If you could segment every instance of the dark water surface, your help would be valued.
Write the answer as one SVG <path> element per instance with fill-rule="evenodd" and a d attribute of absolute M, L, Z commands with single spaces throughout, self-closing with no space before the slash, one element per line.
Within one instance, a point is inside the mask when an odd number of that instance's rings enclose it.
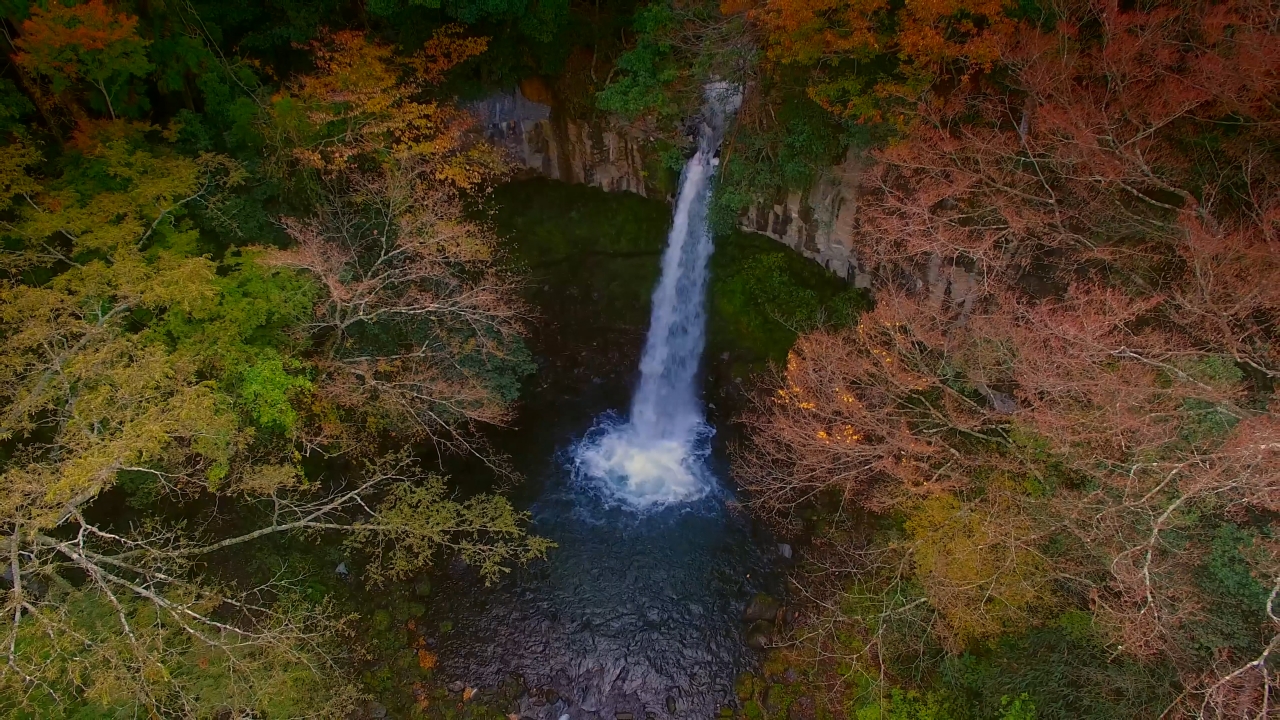
<path fill-rule="evenodd" d="M 709 464 L 718 481 L 717 491 L 698 502 L 644 514 L 609 506 L 569 472 L 569 450 L 604 412 L 624 410 L 629 404 L 669 212 L 663 203 L 536 183 L 499 192 L 496 224 L 516 241 L 516 255 L 533 274 L 530 297 L 541 315 L 531 343 L 541 369 L 528 387 L 515 426 L 494 439 L 526 479 L 516 492 L 516 501 L 532 513 L 535 532 L 558 542 L 548 561 L 518 570 L 488 589 L 461 567 L 443 581 L 434 601 L 449 609 L 453 627 L 439 636 L 440 671 L 449 678 L 477 687 L 493 687 L 516 673 L 533 692 L 521 699 L 521 718 L 615 718 L 620 713 L 661 718 L 709 718 L 734 701 L 734 677 L 755 665 L 755 653 L 745 646 L 741 612 L 756 592 L 779 592 L 775 542 L 735 506 L 724 466 L 723 431 L 714 442 Z M 706 394 L 714 401 L 724 388 L 711 387 Z"/>

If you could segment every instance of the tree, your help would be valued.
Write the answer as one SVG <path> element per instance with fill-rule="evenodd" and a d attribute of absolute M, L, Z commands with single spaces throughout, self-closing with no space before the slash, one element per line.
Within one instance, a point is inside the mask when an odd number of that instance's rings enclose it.
<path fill-rule="evenodd" d="M 288 317 L 254 309 L 283 293 L 310 297 L 292 271 L 255 265 L 253 254 L 229 257 L 224 264 L 196 253 L 198 234 L 184 213 L 195 204 L 216 207 L 220 194 L 243 178 L 239 165 L 214 154 L 189 159 L 148 143 L 145 132 L 118 122 L 86 129 L 58 177 L 32 176 L 29 153 L 6 182 L 12 200 L 5 209 L 6 279 L 0 287 L 0 434 L 11 449 L 0 464 L 0 528 L 5 540 L 6 591 L 0 709 L 16 713 L 73 712 L 78 704 L 160 715 L 206 715 L 228 706 L 236 712 L 342 715 L 354 693 L 338 675 L 345 650 L 334 642 L 344 623 L 331 607 L 301 600 L 295 576 L 287 572 L 251 587 L 218 575 L 219 558 L 275 536 L 338 534 L 367 554 L 370 582 L 404 578 L 447 548 L 493 578 L 510 564 L 542 556 L 548 545 L 523 533 L 525 516 L 494 495 L 456 499 L 442 478 L 423 472 L 407 454 L 379 455 L 347 472 L 306 476 L 297 464 L 304 426 L 318 421 L 307 408 L 313 385 L 301 372 L 307 357 L 286 342 Z M 184 504 L 199 522 L 189 527 L 181 516 L 152 512 L 137 524 L 116 521 L 98 509 L 106 496 L 139 486 L 163 502 Z M 191 320 L 207 321 L 205 339 L 217 338 L 218 362 L 189 338 Z M 217 508 L 233 506 L 241 522 L 232 524 Z"/>
<path fill-rule="evenodd" d="M 312 44 L 318 72 L 300 77 L 275 99 L 274 112 L 265 119 L 264 133 L 277 149 L 277 169 L 283 176 L 301 169 L 341 182 L 342 174 L 358 170 L 357 161 L 379 164 L 410 156 L 423 165 L 424 176 L 458 190 L 477 188 L 505 170 L 497 149 L 476 141 L 467 133 L 476 121 L 472 115 L 453 104 L 424 97 L 431 84 L 440 82 L 448 69 L 485 50 L 487 43 L 483 38 L 462 39 L 456 26 L 446 26 L 418 53 L 407 59 L 396 58 L 392 48 L 353 31 L 336 32 Z"/>
<path fill-rule="evenodd" d="M 908 554 L 915 578 L 939 615 L 940 642 L 956 653 L 979 642 L 1027 627 L 1057 604 L 1050 566 L 1040 547 L 1041 522 L 1018 505 L 1027 503 L 1014 488 L 1003 487 L 999 480 L 988 484 L 984 498 L 967 503 L 948 493 L 928 497 L 914 507 L 904 526 L 908 537 L 900 551 Z"/>
<path fill-rule="evenodd" d="M 886 510 L 910 495 L 927 495 L 963 486 L 974 466 L 968 463 L 961 436 L 980 443 L 1007 442 L 998 431 L 1000 417 L 947 379 L 948 345 L 939 333 L 940 323 L 908 325 L 906 321 L 915 304 L 910 298 L 881 294 L 875 309 L 862 315 L 856 327 L 842 331 L 819 331 L 802 336 L 789 356 L 784 372 L 771 384 L 772 394 L 760 396 L 744 421 L 753 436 L 753 449 L 737 467 L 739 479 L 756 495 L 753 501 L 761 510 L 789 522 L 797 521 L 796 510 L 835 490 L 843 501 Z M 909 318 L 919 321 L 924 313 Z"/>
<path fill-rule="evenodd" d="M 55 1 L 47 10 L 39 5 L 33 7 L 30 18 L 23 22 L 15 44 L 19 51 L 14 60 L 27 72 L 49 79 L 56 95 L 82 81 L 98 90 L 109 117 L 116 118 L 115 99 L 126 90 L 132 78 L 145 76 L 153 69 L 146 56 L 147 43 L 136 34 L 138 17 L 113 11 L 104 0 L 91 0 L 84 4 L 69 7 Z"/>
<path fill-rule="evenodd" d="M 419 54 L 401 64 L 388 49 L 354 33 L 342 33 L 318 42 L 319 73 L 298 79 L 289 95 L 277 101 L 276 123 L 293 137 L 288 161 L 317 172 L 320 189 L 315 215 L 283 221 L 297 246 L 268 256 L 272 263 L 305 271 L 319 282 L 325 294 L 307 328 L 322 350 L 317 362 L 323 378 L 316 393 L 334 411 L 319 442 L 355 441 L 360 427 L 384 428 L 446 447 L 467 449 L 493 460 L 476 442 L 475 425 L 505 421 L 519 378 L 531 367 L 518 336 L 527 311 L 516 295 L 514 279 L 498 268 L 499 252 L 489 231 L 464 217 L 459 192 L 479 190 L 503 171 L 502 157 L 469 134 L 473 117 L 444 103 L 418 99 L 429 83 L 440 81 L 447 68 L 485 49 L 484 40 L 463 40 L 453 27 L 442 30 Z M 353 413 L 358 422 L 345 422 L 343 413 Z"/>
<path fill-rule="evenodd" d="M 1007 4 L 997 1 L 912 3 L 899 6 L 879 0 L 827 0 L 823 2 L 768 0 L 758 3 L 725 3 L 726 9 L 743 9 L 761 29 L 770 62 L 785 65 L 816 67 L 808 86 L 808 97 L 838 116 L 866 123 L 881 121 L 889 108 L 899 123 L 907 118 L 894 107 L 896 98 L 912 104 L 938 82 L 964 83 L 996 66 L 1000 53 L 1018 29 Z"/>
<path fill-rule="evenodd" d="M 596 94 L 596 106 L 630 120 L 646 117 L 656 119 L 667 134 L 673 137 L 683 134 L 672 129 L 703 109 L 707 84 L 715 81 L 746 85 L 754 75 L 757 50 L 741 13 L 722 13 L 714 3 L 686 3 L 656 2 L 639 10 L 635 16 L 636 43 L 620 56 L 604 90 Z"/>
<path fill-rule="evenodd" d="M 316 361 L 321 378 L 318 396 L 337 409 L 364 419 L 351 426 L 325 425 L 324 441 L 357 440 L 360 427 L 385 427 L 414 438 L 432 440 L 441 446 L 476 450 L 476 424 L 500 424 L 508 418 L 516 381 L 530 365 L 518 335 L 529 313 L 516 295 L 515 280 L 494 266 L 498 253 L 493 236 L 485 229 L 465 219 L 456 196 L 433 182 L 423 164 L 406 159 L 378 174 L 350 179 L 350 195 L 332 196 L 315 215 L 305 220 L 286 220 L 285 225 L 296 247 L 268 255 L 267 262 L 304 271 L 316 279 L 325 291 L 312 320 L 304 325 L 321 349 Z"/>
<path fill-rule="evenodd" d="M 1274 650 L 1280 628 L 1272 611 L 1277 562 L 1273 548 L 1255 545 L 1241 565 L 1259 587 L 1249 594 L 1255 627 L 1241 629 L 1238 643 L 1209 648 L 1203 633 L 1223 601 L 1202 582 L 1216 529 L 1229 520 L 1269 534 L 1277 494 L 1277 417 L 1272 392 L 1277 299 L 1268 280 L 1277 270 L 1273 106 L 1264 98 L 1276 88 L 1273 16 L 1248 3 L 1135 10 L 1071 3 L 1054 5 L 1059 26 L 1050 32 L 1027 23 L 997 44 L 1000 74 L 930 85 L 897 142 L 877 153 L 861 196 L 856 235 L 861 251 L 884 262 L 876 309 L 862 319 L 862 333 L 802 337 L 790 366 L 746 420 L 753 436 L 737 464 L 762 508 L 789 520 L 807 499 L 833 493 L 875 511 L 899 510 L 910 538 L 946 537 L 952 560 L 941 572 L 912 546 L 887 543 L 857 555 L 856 571 L 885 568 L 879 592 L 926 604 L 937 614 L 919 621 L 935 637 L 954 637 L 956 627 L 980 627 L 990 608 L 957 592 L 948 575 L 972 567 L 941 499 L 922 495 L 926 480 L 961 498 L 961 513 L 984 506 L 997 515 L 984 526 L 1010 530 L 1014 578 L 1035 577 L 1038 557 L 1053 552 L 1054 592 L 1092 615 L 1116 651 L 1177 667 L 1186 692 L 1170 714 L 1266 717 L 1275 703 Z M 990 500 L 1012 476 L 1032 499 L 1001 505 Z M 869 448 L 837 442 L 841 422 Z M 982 572 L 993 588 L 1000 573 Z"/>
<path fill-rule="evenodd" d="M 855 331 L 802 336 L 780 380 L 745 419 L 752 441 L 737 457 L 736 470 L 760 511 L 792 523 L 823 507 L 905 512 L 905 538 L 855 553 L 851 563 L 817 560 L 830 572 L 841 566 L 884 582 L 883 620 L 898 619 L 903 596 L 928 602 L 936 616 L 912 619 L 954 652 L 1056 605 L 1058 592 L 1091 610 L 1119 647 L 1135 656 L 1168 658 L 1187 672 L 1183 680 L 1209 703 L 1231 702 L 1257 708 L 1270 696 L 1266 667 L 1275 630 L 1249 645 L 1257 657 L 1216 660 L 1223 668 L 1206 680 L 1195 629 L 1215 602 L 1197 581 L 1203 517 L 1220 513 L 1233 517 L 1271 513 L 1277 498 L 1277 416 L 1251 399 L 1242 374 L 1226 356 L 1199 351 L 1175 334 L 1151 330 L 1161 303 L 1096 286 L 1076 286 L 1062 299 L 1034 302 L 1015 296 L 991 296 L 964 316 L 938 313 L 927 295 L 910 301 L 882 291 Z M 1252 699 L 1218 699 L 1239 668 L 1263 684 Z M 1274 555 L 1257 552 L 1255 571 L 1273 579 Z"/>

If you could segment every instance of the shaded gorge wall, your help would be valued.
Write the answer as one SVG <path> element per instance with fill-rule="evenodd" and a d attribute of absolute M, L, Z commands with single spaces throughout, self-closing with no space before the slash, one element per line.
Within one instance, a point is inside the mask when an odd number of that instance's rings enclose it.
<path fill-rule="evenodd" d="M 539 83 L 531 82 L 507 92 L 495 94 L 474 105 L 488 138 L 507 149 L 524 174 L 594 186 L 610 192 L 625 191 L 652 198 L 669 198 L 676 185 L 675 173 L 663 162 L 655 133 L 643 122 L 630 123 L 615 117 L 572 118 Z M 821 171 L 812 186 L 803 192 L 781 192 L 771 201 L 754 205 L 742 216 L 739 227 L 782 243 L 860 288 L 871 287 L 871 272 L 866 260 L 854 252 L 853 223 L 857 208 L 857 187 L 864 160 L 860 153 L 851 149 L 841 164 Z"/>
<path fill-rule="evenodd" d="M 528 298 L 544 314 L 535 329 L 548 354 L 572 363 L 575 351 L 559 352 L 561 320 L 572 316 L 589 325 L 594 345 L 607 353 L 618 347 L 639 347 L 643 342 L 651 295 L 657 279 L 670 210 L 664 200 L 630 194 L 612 194 L 600 189 L 534 177 L 508 183 L 494 190 L 484 206 L 519 269 L 529 277 Z M 733 395 L 750 374 L 784 360 L 798 330 L 823 322 L 847 322 L 866 302 L 866 293 L 760 234 L 739 231 L 717 239 L 710 264 L 707 348 L 703 356 L 710 409 L 716 415 L 716 395 Z"/>

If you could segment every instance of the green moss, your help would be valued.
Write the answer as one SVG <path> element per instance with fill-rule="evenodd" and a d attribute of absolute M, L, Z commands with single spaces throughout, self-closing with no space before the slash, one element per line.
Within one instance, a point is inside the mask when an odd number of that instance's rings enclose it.
<path fill-rule="evenodd" d="M 857 720 L 960 720 L 966 717 L 962 709 L 954 707 L 954 699 L 944 693 L 908 691 L 893 689 L 884 697 L 863 706 L 857 710 L 853 717 Z"/>
<path fill-rule="evenodd" d="M 646 183 L 665 195 L 674 195 L 678 189 L 680 173 L 685 163 L 685 157 L 682 149 L 669 141 L 657 138 L 642 154 L 644 159 L 643 173 Z"/>
<path fill-rule="evenodd" d="M 717 239 L 717 247 L 711 261 L 709 346 L 713 352 L 729 351 L 746 356 L 752 370 L 768 361 L 781 362 L 795 341 L 798 332 L 824 325 L 844 325 L 852 322 L 859 311 L 869 304 L 866 294 L 849 286 L 846 282 L 818 265 L 765 236 L 738 231 Z"/>
<path fill-rule="evenodd" d="M 647 322 L 650 294 L 658 279 L 660 259 L 670 218 L 670 208 L 663 202 L 627 193 L 607 193 L 601 189 L 540 179 L 512 182 L 497 188 L 484 205 L 512 264 L 529 276 L 529 294 L 536 305 L 542 298 L 556 296 L 552 289 L 570 287 L 582 302 L 590 302 L 605 324 L 642 326 Z"/>
<path fill-rule="evenodd" d="M 735 693 L 740 700 L 748 700 L 753 696 L 756 690 L 756 678 L 751 672 L 745 672 L 740 674 L 735 680 Z"/>
<path fill-rule="evenodd" d="M 509 243 L 506 247 L 516 259 L 536 268 L 565 261 L 583 254 L 611 255 L 661 253 L 671 210 L 665 202 L 629 193 L 612 193 L 593 187 L 538 178 L 507 183 L 495 189 L 484 205 L 499 232 Z"/>
<path fill-rule="evenodd" d="M 660 260 L 670 223 L 671 209 L 666 203 L 626 193 L 609 193 L 590 187 L 537 179 L 510 183 L 496 189 L 484 206 L 513 262 L 530 275 L 529 291 L 535 303 L 553 288 L 577 287 L 577 297 L 591 306 L 601 325 L 641 328 L 647 325 L 652 291 L 659 278 Z M 825 324 L 849 323 L 867 303 L 866 296 L 820 266 L 765 236 L 739 231 L 717 239 L 711 262 L 708 355 L 731 354 L 733 375 L 743 377 L 766 366 L 769 361 L 782 361 L 795 340 L 797 331 Z"/>
<path fill-rule="evenodd" d="M 401 675 L 414 675 L 419 674 L 421 670 L 415 650 L 404 648 L 396 654 L 394 662 Z"/>
<path fill-rule="evenodd" d="M 432 584 L 430 578 L 426 576 L 423 576 L 416 581 L 414 585 L 414 594 L 421 598 L 424 598 L 430 595 L 432 588 Z"/>
<path fill-rule="evenodd" d="M 402 599 L 393 605 L 392 614 L 397 621 L 403 623 L 407 621 L 411 618 L 421 616 L 425 611 L 425 606 L 421 603 L 406 601 Z"/>
<path fill-rule="evenodd" d="M 390 692 L 395 686 L 396 679 L 394 671 L 390 667 L 382 666 L 363 673 L 362 678 L 366 687 L 376 692 L 383 693 Z"/>

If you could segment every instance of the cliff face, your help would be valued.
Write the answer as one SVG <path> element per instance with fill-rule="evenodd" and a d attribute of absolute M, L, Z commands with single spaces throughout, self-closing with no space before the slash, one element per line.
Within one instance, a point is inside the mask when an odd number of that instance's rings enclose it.
<path fill-rule="evenodd" d="M 854 251 L 852 242 L 857 204 L 857 190 L 862 164 L 862 156 L 850 150 L 841 164 L 826 170 L 806 192 L 791 192 L 771 203 L 763 203 L 750 207 L 740 223 L 743 229 L 767 235 L 818 262 L 836 274 L 849 280 L 857 287 L 870 287 L 871 276 L 867 267 Z"/>
<path fill-rule="evenodd" d="M 518 88 L 510 92 L 494 95 L 474 105 L 489 140 L 506 148 L 517 164 L 528 172 L 563 181 L 591 185 L 610 191 L 627 191 L 650 197 L 665 197 L 646 173 L 646 159 L 642 151 L 648 141 L 641 131 L 620 124 L 608 124 L 565 117 L 548 104 L 531 100 Z"/>
<path fill-rule="evenodd" d="M 609 191 L 627 191 L 650 197 L 667 197 L 667 193 L 656 186 L 657 159 L 645 155 L 650 144 L 643 130 L 620 123 L 579 120 L 565 116 L 549 103 L 530 100 L 520 88 L 489 97 L 475 105 L 488 138 L 506 148 L 524 171 L 564 181 L 596 186 Z M 772 237 L 852 282 L 856 287 L 871 287 L 871 268 L 853 252 L 854 221 L 858 204 L 857 190 L 863 158 L 851 150 L 842 163 L 825 171 L 807 192 L 794 192 L 750 208 L 740 221 L 743 229 Z"/>

